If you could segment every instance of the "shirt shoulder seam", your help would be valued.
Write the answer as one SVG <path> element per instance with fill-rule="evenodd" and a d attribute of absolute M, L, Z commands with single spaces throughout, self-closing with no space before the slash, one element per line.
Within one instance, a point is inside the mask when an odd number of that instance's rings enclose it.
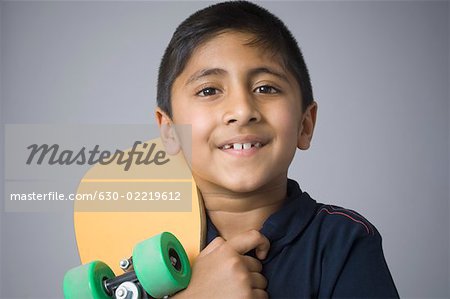
<path fill-rule="evenodd" d="M 329 215 L 344 217 L 350 220 L 354 223 L 362 226 L 368 235 L 375 235 L 375 230 L 372 224 L 368 221 L 361 215 L 355 211 L 331 205 L 324 205 L 317 211 L 316 216 L 322 213 Z"/>

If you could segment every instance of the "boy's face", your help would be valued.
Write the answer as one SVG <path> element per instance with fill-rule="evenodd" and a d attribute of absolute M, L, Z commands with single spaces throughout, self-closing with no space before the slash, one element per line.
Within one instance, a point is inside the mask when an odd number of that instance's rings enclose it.
<path fill-rule="evenodd" d="M 188 124 L 192 126 L 192 171 L 197 184 L 202 192 L 214 191 L 249 192 L 261 190 L 286 181 L 288 167 L 292 160 L 297 147 L 306 149 L 309 145 L 310 137 L 304 137 L 304 115 L 301 108 L 301 94 L 297 81 L 283 66 L 280 59 L 259 47 L 246 45 L 252 35 L 235 32 L 227 32 L 216 36 L 197 48 L 193 53 L 185 68 L 175 81 L 172 88 L 172 120 L 174 124 Z M 159 122 L 163 123 L 172 121 L 163 113 L 159 111 Z M 305 144 L 304 138 L 309 138 Z"/>

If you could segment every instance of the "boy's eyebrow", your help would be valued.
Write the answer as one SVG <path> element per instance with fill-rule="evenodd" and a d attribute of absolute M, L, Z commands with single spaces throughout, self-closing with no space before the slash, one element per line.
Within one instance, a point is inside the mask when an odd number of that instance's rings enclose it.
<path fill-rule="evenodd" d="M 279 78 L 289 84 L 290 84 L 290 82 L 285 74 L 274 69 L 269 67 L 261 67 L 257 68 L 251 69 L 249 73 L 251 77 L 253 77 L 263 73 L 269 74 Z"/>
<path fill-rule="evenodd" d="M 222 69 L 218 68 L 212 68 L 208 69 L 203 69 L 196 72 L 187 79 L 186 85 L 188 85 L 193 82 L 198 80 L 203 77 L 205 77 L 211 75 L 222 75 L 226 73 L 226 71 Z"/>
<path fill-rule="evenodd" d="M 219 68 L 210 68 L 206 69 L 202 69 L 196 72 L 192 75 L 190 76 L 186 82 L 186 85 L 188 85 L 195 81 L 199 80 L 200 78 L 205 77 L 211 75 L 222 75 L 227 73 L 227 71 L 223 69 Z M 249 72 L 250 77 L 254 77 L 262 73 L 269 74 L 279 78 L 289 84 L 290 84 L 290 82 L 285 74 L 274 69 L 273 68 L 264 66 L 265 67 L 260 67 L 251 69 Z"/>

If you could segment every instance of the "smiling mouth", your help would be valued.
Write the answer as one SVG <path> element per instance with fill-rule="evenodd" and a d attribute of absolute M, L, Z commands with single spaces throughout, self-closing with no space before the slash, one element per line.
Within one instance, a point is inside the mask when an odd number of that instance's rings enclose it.
<path fill-rule="evenodd" d="M 245 143 L 234 143 L 226 144 L 220 147 L 219 148 L 219 149 L 224 150 L 232 149 L 235 150 L 248 150 L 254 148 L 260 148 L 264 145 L 260 142 L 249 142 Z"/>

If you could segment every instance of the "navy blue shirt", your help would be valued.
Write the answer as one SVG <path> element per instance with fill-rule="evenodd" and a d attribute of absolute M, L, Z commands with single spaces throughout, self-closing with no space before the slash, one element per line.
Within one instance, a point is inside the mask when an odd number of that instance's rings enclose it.
<path fill-rule="evenodd" d="M 283 206 L 266 220 L 260 232 L 269 239 L 271 246 L 267 257 L 263 262 L 263 274 L 268 281 L 267 290 L 270 298 L 338 298 L 342 297 L 363 298 L 398 298 L 398 294 L 384 257 L 381 242 L 381 237 L 376 228 L 360 215 L 353 211 L 334 206 L 317 203 L 306 192 L 302 192 L 296 181 L 288 180 L 287 197 Z M 207 240 L 209 244 L 219 233 L 208 218 Z"/>

